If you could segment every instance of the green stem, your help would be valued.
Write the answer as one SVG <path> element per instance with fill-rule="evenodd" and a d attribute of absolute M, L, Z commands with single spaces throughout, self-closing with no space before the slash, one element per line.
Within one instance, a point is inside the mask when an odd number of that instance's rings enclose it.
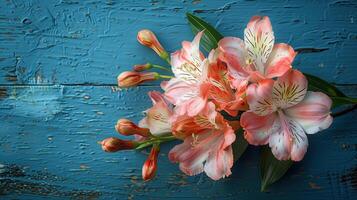
<path fill-rule="evenodd" d="M 168 57 L 164 60 L 170 65 L 171 65 L 171 62 L 169 57 Z"/>
<path fill-rule="evenodd" d="M 176 139 L 175 137 L 171 135 L 171 136 L 155 137 L 155 136 L 152 138 L 148 140 L 143 142 L 136 147 L 137 150 L 139 150 L 152 145 L 155 144 L 160 144 L 166 142 L 172 141 Z"/>
<path fill-rule="evenodd" d="M 163 75 L 159 74 L 160 79 L 161 78 L 168 79 L 174 78 L 174 76 L 167 75 Z"/>
<path fill-rule="evenodd" d="M 163 70 L 170 72 L 171 72 L 171 70 L 163 66 L 152 64 L 152 67 L 155 68 Z"/>

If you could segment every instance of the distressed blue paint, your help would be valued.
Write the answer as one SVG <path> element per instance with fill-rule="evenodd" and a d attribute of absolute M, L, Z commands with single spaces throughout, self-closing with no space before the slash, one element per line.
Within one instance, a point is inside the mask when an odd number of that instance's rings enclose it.
<path fill-rule="evenodd" d="M 167 151 L 173 145 L 166 145 L 160 158 L 158 177 L 151 182 L 145 183 L 140 180 L 141 166 L 148 152 L 124 152 L 113 154 L 103 153 L 96 141 L 115 135 L 113 126 L 118 118 L 125 117 L 137 121 L 142 117 L 141 112 L 151 105 L 146 93 L 151 90 L 159 90 L 157 83 L 138 88 L 120 91 L 104 84 L 115 84 L 115 77 L 122 71 L 130 69 L 131 65 L 150 61 L 163 64 L 153 53 L 136 42 L 136 32 L 145 27 L 155 31 L 164 45 L 171 52 L 178 48 L 181 40 L 189 40 L 193 37 L 184 17 L 186 11 L 194 12 L 216 26 L 226 36 L 242 36 L 244 26 L 253 14 L 270 15 L 278 42 L 287 42 L 296 48 L 328 49 L 324 51 L 300 54 L 294 62 L 295 67 L 339 84 L 341 89 L 352 96 L 357 96 L 356 68 L 357 30 L 355 23 L 357 5 L 355 1 L 205 1 L 78 1 L 74 0 L 32 1 L 9 0 L 0 2 L 0 199 L 61 199 L 65 198 L 90 199 L 166 199 L 183 198 L 206 199 L 250 199 L 263 198 L 286 199 L 354 199 L 357 194 L 357 164 L 356 159 L 357 127 L 355 123 L 356 111 L 337 119 L 329 130 L 309 137 L 310 147 L 305 159 L 294 166 L 282 180 L 271 187 L 268 193 L 259 192 L 258 148 L 251 147 L 234 168 L 232 177 L 217 182 L 211 181 L 204 175 L 189 177 L 182 175 L 177 166 L 168 162 Z"/>
<path fill-rule="evenodd" d="M 320 53 L 299 55 L 295 62 L 295 66 L 307 72 L 319 75 L 336 83 L 354 83 L 354 71 L 356 59 L 353 53 L 356 49 L 357 29 L 356 23 L 356 1 L 309 1 L 204 1 L 182 1 L 96 1 L 92 0 L 86 1 L 69 0 L 29 1 L 15 0 L 17 1 L 2 1 L 0 5 L 1 12 L 0 17 L 1 34 L 0 45 L 0 83 L 9 83 L 9 80 L 17 80 L 16 83 L 115 83 L 114 75 L 129 68 L 134 64 L 152 61 L 159 63 L 159 59 L 147 49 L 140 46 L 136 41 L 136 32 L 143 28 L 149 28 L 155 31 L 170 52 L 178 48 L 182 40 L 189 40 L 193 37 L 185 19 L 185 12 L 190 11 L 196 13 L 213 24 L 227 36 L 242 36 L 244 27 L 249 20 L 251 16 L 258 14 L 270 16 L 278 42 L 287 42 L 296 48 L 304 47 L 323 48 L 329 49 Z"/>

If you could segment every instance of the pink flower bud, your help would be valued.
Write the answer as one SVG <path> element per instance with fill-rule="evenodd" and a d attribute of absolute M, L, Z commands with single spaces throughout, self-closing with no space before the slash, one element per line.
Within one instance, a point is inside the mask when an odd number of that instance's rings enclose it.
<path fill-rule="evenodd" d="M 148 63 L 145 64 L 137 65 L 134 66 L 134 71 L 139 72 L 147 70 L 152 68 L 152 64 Z"/>
<path fill-rule="evenodd" d="M 117 78 L 119 88 L 120 87 L 131 87 L 136 86 L 143 82 L 157 80 L 159 77 L 158 73 L 154 72 L 141 73 L 137 72 L 128 71 L 121 73 Z"/>
<path fill-rule="evenodd" d="M 102 149 L 107 152 L 116 152 L 122 150 L 134 149 L 138 144 L 136 142 L 124 140 L 119 139 L 119 138 L 112 137 L 110 138 L 105 139 L 99 143 L 102 145 Z"/>
<path fill-rule="evenodd" d="M 148 137 L 150 133 L 149 129 L 147 128 L 143 128 L 139 127 L 134 123 L 131 121 L 127 119 L 120 119 L 115 126 L 115 128 L 117 132 L 127 136 L 133 135 L 135 134 L 140 135 L 144 137 Z"/>
<path fill-rule="evenodd" d="M 151 179 L 155 176 L 157 168 L 157 164 L 159 152 L 160 149 L 159 146 L 153 146 L 147 160 L 145 162 L 142 169 L 142 177 L 144 181 L 152 180 Z"/>
<path fill-rule="evenodd" d="M 170 57 L 169 56 L 168 54 L 162 46 L 153 32 L 149 30 L 145 29 L 139 31 L 137 36 L 137 40 L 143 45 L 148 47 L 152 49 L 162 58 L 166 60 Z"/>

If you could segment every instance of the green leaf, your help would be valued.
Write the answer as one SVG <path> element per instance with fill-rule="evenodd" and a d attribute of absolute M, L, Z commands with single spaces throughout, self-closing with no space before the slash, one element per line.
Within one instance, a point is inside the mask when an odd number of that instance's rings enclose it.
<path fill-rule="evenodd" d="M 333 106 L 331 107 L 336 107 L 341 105 L 350 104 L 357 104 L 357 98 L 345 97 L 331 97 L 331 98 L 333 102 Z"/>
<path fill-rule="evenodd" d="M 350 104 L 355 104 L 357 103 L 357 99 L 355 98 L 348 97 L 342 92 L 333 85 L 322 79 L 318 77 L 305 73 L 304 74 L 308 81 L 308 89 L 312 91 L 317 91 L 322 92 L 326 94 L 332 99 L 333 103 L 333 107 L 336 107 L 341 105 Z"/>
<path fill-rule="evenodd" d="M 291 166 L 293 162 L 290 160 L 284 161 L 280 161 L 276 159 L 272 153 L 270 148 L 267 145 L 261 148 L 261 160 L 260 164 L 261 170 L 261 191 L 265 191 L 268 186 L 277 181 L 284 175 Z"/>
<path fill-rule="evenodd" d="M 309 86 L 308 84 L 309 90 L 322 92 L 326 94 L 331 97 L 347 97 L 342 92 L 333 85 L 322 79 L 318 77 L 305 73 L 304 74 L 308 80 Z"/>
<path fill-rule="evenodd" d="M 220 39 L 224 38 L 223 37 L 215 28 L 200 18 L 190 13 L 186 13 L 187 18 L 194 34 L 196 34 L 204 29 L 204 33 L 201 40 L 201 43 L 205 51 L 209 52 L 213 49 L 217 48 L 217 45 Z"/>
<path fill-rule="evenodd" d="M 248 142 L 245 139 L 243 135 L 243 129 L 240 129 L 236 131 L 236 139 L 234 143 L 232 145 L 234 160 L 234 162 L 238 161 L 238 160 L 243 154 L 248 146 Z"/>

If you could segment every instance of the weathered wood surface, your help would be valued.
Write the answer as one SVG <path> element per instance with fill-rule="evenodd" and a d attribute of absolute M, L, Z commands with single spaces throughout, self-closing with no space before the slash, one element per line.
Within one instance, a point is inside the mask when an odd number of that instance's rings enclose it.
<path fill-rule="evenodd" d="M 166 145 L 160 158 L 158 175 L 155 180 L 145 183 L 141 181 L 141 166 L 146 157 L 146 152 L 125 152 L 110 154 L 102 152 L 96 141 L 115 135 L 113 126 L 118 118 L 125 117 L 138 121 L 141 117 L 141 112 L 151 105 L 146 93 L 151 90 L 160 90 L 156 83 L 129 90 L 118 90 L 114 87 L 117 73 L 129 69 L 131 65 L 148 61 L 163 64 L 153 53 L 136 43 L 136 32 L 145 27 L 155 31 L 164 45 L 170 52 L 180 47 L 180 40 L 189 40 L 193 37 L 184 17 L 185 11 L 193 12 L 211 22 L 225 35 L 242 36 L 244 26 L 253 14 L 269 15 L 272 21 L 277 41 L 289 43 L 301 51 L 294 63 L 295 67 L 334 82 L 347 94 L 357 97 L 356 65 L 357 35 L 356 16 L 357 2 L 344 0 L 328 1 L 177 1 L 78 1 L 74 0 L 32 1 L 9 0 L 0 2 L 0 188 L 0 199 L 61 199 L 65 198 L 84 199 L 253 199 L 261 198 L 288 199 L 355 199 L 357 195 L 357 111 L 337 118 L 330 129 L 309 137 L 310 148 L 303 161 L 295 165 L 281 181 L 271 187 L 267 193 L 261 193 L 259 185 L 259 153 L 257 147 L 250 147 L 233 169 L 233 175 L 221 181 L 211 181 L 204 175 L 189 177 L 182 174 L 176 165 L 170 163 L 167 158 L 167 151 L 172 145 Z"/>

